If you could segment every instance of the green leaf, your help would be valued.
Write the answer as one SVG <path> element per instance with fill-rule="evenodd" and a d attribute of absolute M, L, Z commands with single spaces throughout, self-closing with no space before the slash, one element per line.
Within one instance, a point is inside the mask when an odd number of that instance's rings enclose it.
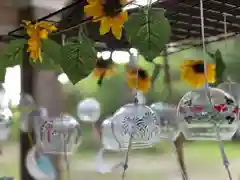
<path fill-rule="evenodd" d="M 23 55 L 24 47 L 27 42 L 25 39 L 15 39 L 10 41 L 3 53 L 0 54 L 0 81 L 3 82 L 5 78 L 6 68 L 21 64 L 22 58 L 23 60 Z"/>
<path fill-rule="evenodd" d="M 14 39 L 16 40 L 11 40 L 8 45 L 4 53 L 3 54 L 4 57 L 3 58 L 5 66 L 5 68 L 21 64 L 23 57 L 23 55 L 24 47 L 27 42 L 27 40 L 25 39 Z"/>
<path fill-rule="evenodd" d="M 50 39 L 47 39 L 42 41 L 42 51 L 44 54 L 46 58 L 50 58 L 54 60 L 56 63 L 57 64 L 58 64 L 61 58 L 61 45 L 56 42 L 55 41 Z"/>
<path fill-rule="evenodd" d="M 223 60 L 221 52 L 218 50 L 215 52 L 215 56 L 216 70 L 216 84 L 218 84 L 222 82 L 223 82 L 223 76 L 226 69 L 226 66 Z"/>
<path fill-rule="evenodd" d="M 59 64 L 56 64 L 56 63 L 53 59 L 46 56 L 44 52 L 42 52 L 42 55 L 41 53 L 43 61 L 42 62 L 38 61 L 34 61 L 31 57 L 30 60 L 30 64 L 37 68 L 41 70 L 46 70 L 59 71 L 60 73 L 61 69 Z"/>
<path fill-rule="evenodd" d="M 60 67 L 59 64 L 61 57 L 61 46 L 57 43 L 54 41 L 50 39 L 47 39 L 42 41 L 42 53 L 41 53 L 43 61 L 42 62 L 38 61 L 34 61 L 31 59 L 30 58 L 30 63 L 34 66 L 38 67 L 39 69 L 48 70 L 60 71 Z"/>
<path fill-rule="evenodd" d="M 93 48 L 94 47 L 94 43 L 84 35 L 83 34 L 81 41 L 77 40 L 74 40 L 70 42 L 63 47 L 62 46 L 61 54 L 62 58 L 61 59 L 60 64 L 63 70 L 67 75 L 70 81 L 74 84 L 78 83 L 81 80 L 85 78 L 91 73 L 95 66 L 97 57 L 96 58 L 96 53 Z"/>
<path fill-rule="evenodd" d="M 167 43 L 169 42 L 171 33 L 171 29 L 169 21 L 166 19 L 164 15 L 165 11 L 162 9 L 150 9 L 147 14 L 144 10 L 142 10 L 137 13 L 132 14 L 129 19 L 124 26 L 126 30 L 126 34 L 129 40 L 133 47 L 139 50 L 141 55 L 142 54 L 145 58 L 146 60 L 151 61 L 156 57 L 160 55 L 161 52 Z"/>
<path fill-rule="evenodd" d="M 5 79 L 6 69 L 5 65 L 3 61 L 1 61 L 0 66 L 0 82 L 2 82 L 3 83 Z M 1 60 L 3 60 L 2 58 Z M 1 56 L 0 55 L 0 57 L 1 57 Z"/>

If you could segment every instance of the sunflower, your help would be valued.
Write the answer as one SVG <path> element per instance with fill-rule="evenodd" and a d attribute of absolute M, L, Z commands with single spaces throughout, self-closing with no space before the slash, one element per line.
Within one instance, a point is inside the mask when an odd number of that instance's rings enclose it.
<path fill-rule="evenodd" d="M 29 56 L 35 61 L 37 60 L 42 61 L 41 52 L 42 43 L 41 42 L 42 39 L 47 39 L 48 37 L 49 31 L 56 31 L 57 29 L 53 24 L 53 22 L 40 22 L 33 24 L 29 21 L 23 21 L 28 35 L 29 37 L 28 42 L 28 46 L 27 53 L 28 51 L 30 55 Z"/>
<path fill-rule="evenodd" d="M 203 86 L 207 80 L 208 83 L 213 83 L 216 81 L 215 78 L 216 73 L 214 64 L 207 64 L 206 73 L 206 79 L 204 71 L 205 70 L 204 65 L 204 61 L 202 60 L 196 60 L 198 61 L 192 60 L 185 60 L 184 63 L 184 65 L 182 65 L 180 70 L 181 72 L 181 78 L 187 82 L 190 85 L 196 88 L 199 88 Z"/>
<path fill-rule="evenodd" d="M 151 87 L 151 78 L 150 78 L 145 70 L 140 68 L 141 69 L 133 68 L 129 68 L 128 66 L 127 73 L 127 81 L 129 88 L 136 89 L 145 92 L 145 93 L 148 92 Z"/>
<path fill-rule="evenodd" d="M 117 73 L 116 70 L 115 65 L 106 60 L 100 59 L 99 61 L 98 59 L 96 66 L 93 71 L 93 77 L 96 79 L 98 79 L 98 84 L 101 85 L 104 78 L 105 77 L 110 77 L 116 74 Z"/>
<path fill-rule="evenodd" d="M 121 39 L 122 35 L 122 31 L 123 25 L 128 19 L 128 15 L 127 11 L 123 10 L 123 6 L 127 3 L 127 0 L 105 0 L 103 3 L 103 0 L 87 0 L 89 4 L 84 7 L 84 11 L 87 17 L 88 16 L 93 17 L 93 21 L 96 22 L 96 21 L 100 21 L 100 35 L 104 35 L 108 33 L 111 30 L 116 39 Z"/>

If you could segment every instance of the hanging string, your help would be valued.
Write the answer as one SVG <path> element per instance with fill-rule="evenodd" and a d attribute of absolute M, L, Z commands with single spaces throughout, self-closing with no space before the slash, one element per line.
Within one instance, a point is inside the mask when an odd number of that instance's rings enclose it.
<path fill-rule="evenodd" d="M 216 130 L 219 141 L 218 140 L 219 147 L 221 151 L 223 162 L 224 166 L 226 169 L 228 174 L 229 180 L 232 180 L 232 176 L 230 171 L 229 168 L 229 162 L 225 152 L 222 144 L 220 140 L 219 130 L 218 130 L 219 128 Z M 224 21 L 224 28 L 225 44 L 225 49 L 227 49 L 227 42 L 226 44 L 227 36 L 227 18 L 226 13 L 223 13 Z M 230 85 L 229 89 L 231 93 L 232 90 L 232 85 L 230 84 Z M 230 81 L 231 84 L 231 80 Z"/>
<path fill-rule="evenodd" d="M 65 132 L 62 134 L 60 135 L 63 135 L 63 141 L 64 155 L 64 160 L 66 164 L 67 175 L 67 179 L 70 180 L 70 165 L 67 152 L 67 143 L 68 133 L 66 136 Z M 61 113 L 60 116 L 60 118 L 63 124 L 63 113 Z"/>
<path fill-rule="evenodd" d="M 226 42 L 227 39 L 227 18 L 226 13 L 223 13 L 224 21 L 224 38 Z M 225 48 L 227 48 L 227 43 L 225 43 Z"/>
<path fill-rule="evenodd" d="M 203 0 L 200 0 L 200 5 L 201 23 L 202 41 L 202 45 L 204 56 L 204 67 L 205 79 L 206 81 L 205 86 L 206 94 L 209 100 L 209 103 L 212 105 L 210 94 L 208 90 L 207 74 L 207 70 L 206 53 L 205 39 L 204 24 L 204 19 L 203 4 Z M 232 180 L 232 177 L 229 168 L 229 162 L 228 160 L 222 144 L 222 142 L 219 133 L 219 129 L 215 122 L 214 126 L 216 129 L 216 137 L 218 142 L 219 148 L 220 149 L 223 162 L 223 164 L 225 168 L 226 169 L 228 174 L 229 180 Z M 226 34 L 226 24 L 224 27 L 225 32 Z M 212 107 L 213 109 L 213 106 Z"/>
<path fill-rule="evenodd" d="M 168 125 L 169 127 L 169 122 L 166 120 L 165 124 L 166 122 L 166 127 L 168 134 L 168 141 L 169 143 L 172 147 L 173 155 L 176 155 L 177 153 L 177 148 L 173 140 L 173 133 L 170 131 Z M 186 176 L 184 171 L 182 170 L 181 165 L 179 161 L 177 161 L 179 165 L 180 172 L 184 180 L 188 180 Z"/>
<path fill-rule="evenodd" d="M 227 17 L 226 13 L 223 13 L 224 21 L 224 33 L 225 45 L 224 43 L 225 47 L 225 50 L 227 50 L 227 42 L 226 44 L 227 36 Z M 229 92 L 232 92 L 232 81 L 230 76 L 228 76 L 227 79 L 230 83 L 229 88 Z"/>
<path fill-rule="evenodd" d="M 132 147 L 133 134 L 135 130 L 135 126 L 134 128 L 135 125 L 129 124 L 132 126 L 131 129 L 131 134 L 130 136 L 127 150 L 124 163 L 123 165 L 123 169 L 122 178 L 120 179 L 124 180 L 126 172 L 127 168 L 128 170 L 129 154 Z M 134 99 L 135 106 L 136 105 L 138 105 L 138 89 L 139 79 L 138 81 L 139 77 L 139 69 L 137 65 L 136 78 L 137 76 L 136 81 L 136 89 L 135 87 L 136 93 Z M 139 54 L 137 51 L 137 60 L 139 60 Z"/>
<path fill-rule="evenodd" d="M 204 66 L 205 82 L 205 87 L 207 92 L 208 92 L 208 88 L 207 73 L 207 64 L 206 59 L 207 55 L 206 52 L 205 37 L 204 21 L 203 3 L 203 0 L 200 0 L 200 10 L 201 22 L 201 26 L 202 42 L 203 55 L 204 59 Z"/>
<path fill-rule="evenodd" d="M 223 146 L 220 136 L 219 131 L 219 127 L 217 126 L 215 126 L 216 128 L 217 139 L 218 143 L 222 158 L 223 162 L 223 164 L 227 172 L 229 180 L 232 180 L 232 176 L 229 168 L 229 162 Z"/>

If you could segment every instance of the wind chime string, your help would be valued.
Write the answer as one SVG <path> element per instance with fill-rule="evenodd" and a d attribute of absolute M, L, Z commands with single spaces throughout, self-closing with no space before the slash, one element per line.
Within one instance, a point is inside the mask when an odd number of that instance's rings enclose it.
<path fill-rule="evenodd" d="M 62 134 L 60 135 L 63 135 L 63 141 L 64 155 L 64 160 L 66 164 L 67 176 L 68 180 L 70 180 L 70 163 L 68 158 L 67 149 L 67 140 L 66 142 L 68 134 L 66 136 L 65 132 Z M 60 117 L 63 124 L 63 114 L 60 115 Z"/>
<path fill-rule="evenodd" d="M 225 47 L 225 50 L 227 50 L 227 42 L 226 44 L 227 36 L 227 17 L 226 13 L 223 13 L 224 21 L 224 33 L 225 45 L 224 43 Z M 229 77 L 228 75 L 227 80 L 230 84 L 229 85 L 229 92 L 232 92 L 232 80 L 230 76 Z"/>
<path fill-rule="evenodd" d="M 131 125 L 131 132 L 130 136 L 127 150 L 124 163 L 123 165 L 123 169 L 122 178 L 120 179 L 124 180 L 126 172 L 127 168 L 128 170 L 129 154 L 132 147 L 133 134 L 136 128 L 134 123 L 134 126 L 133 124 L 129 124 Z M 139 79 L 138 81 L 139 77 L 139 69 L 137 65 L 136 78 L 137 76 L 136 81 L 136 89 L 135 87 L 136 93 L 134 99 L 135 106 L 136 105 L 138 105 L 138 90 L 137 92 L 138 87 Z M 137 62 L 139 58 L 139 53 L 137 51 Z M 138 113 L 137 111 L 136 113 Z"/>
<path fill-rule="evenodd" d="M 229 168 L 229 163 L 226 153 L 225 153 L 223 145 L 220 139 L 219 131 L 219 127 L 217 127 L 217 130 L 216 130 L 218 138 L 218 142 L 222 157 L 223 161 L 223 164 L 225 168 L 226 169 L 228 174 L 229 180 L 232 180 L 232 176 L 230 171 Z M 224 28 L 225 44 L 225 50 L 227 47 L 227 42 L 226 44 L 227 34 L 227 17 L 225 13 L 223 14 L 224 20 Z M 230 86 L 230 93 L 231 91 L 231 84 Z"/>
<path fill-rule="evenodd" d="M 202 41 L 202 45 L 204 57 L 204 68 L 205 80 L 205 84 L 206 96 L 208 97 L 209 101 L 210 104 L 212 105 L 210 94 L 210 92 L 208 90 L 207 74 L 207 70 L 206 53 L 205 38 L 204 21 L 203 3 L 203 0 L 200 0 L 200 7 L 201 23 Z M 215 124 L 214 125 L 216 129 L 216 136 L 218 143 L 222 158 L 223 162 L 223 164 L 228 174 L 229 180 L 232 180 L 232 177 L 229 168 L 229 162 L 227 158 L 226 154 L 223 147 L 221 139 L 219 133 L 219 127 Z M 226 28 L 224 29 L 226 30 Z M 226 33 L 226 31 L 224 32 Z M 213 109 L 213 106 L 212 107 Z"/>
<path fill-rule="evenodd" d="M 173 155 L 176 155 L 177 153 L 177 148 L 173 140 L 173 136 L 171 132 L 170 130 L 169 132 L 168 123 L 167 121 L 167 128 L 166 126 L 168 133 L 168 141 L 172 147 Z M 180 172 L 184 180 L 188 180 L 183 170 L 182 170 L 180 162 L 178 161 Z"/>

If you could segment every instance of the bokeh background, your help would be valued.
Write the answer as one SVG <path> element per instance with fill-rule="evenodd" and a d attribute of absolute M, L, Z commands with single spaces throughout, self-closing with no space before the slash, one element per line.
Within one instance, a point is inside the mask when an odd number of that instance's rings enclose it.
<path fill-rule="evenodd" d="M 99 87 L 91 75 L 74 86 L 68 80 L 65 74 L 61 74 L 57 77 L 64 91 L 64 103 L 65 111 L 75 116 L 77 103 L 81 100 L 88 97 L 95 97 L 100 103 L 102 108 L 100 122 L 112 114 L 123 105 L 133 100 L 134 95 L 131 90 L 127 87 L 125 73 L 124 65 L 118 65 L 118 74 L 113 77 L 104 79 L 103 86 Z M 181 179 L 177 162 L 169 142 L 162 142 L 157 146 L 150 149 L 138 151 L 132 151 L 130 158 L 130 163 L 126 178 L 132 180 L 141 178 L 142 180 L 147 179 Z M 227 179 L 227 175 L 222 164 L 221 156 L 216 142 L 185 142 L 185 152 L 186 164 L 190 179 Z M 157 79 L 154 88 L 150 92 L 146 94 L 147 104 L 162 101 L 176 105 L 182 96 L 192 89 L 180 79 L 179 68 L 185 59 L 203 59 L 205 56 L 210 63 L 214 63 L 210 58 L 204 55 L 200 47 L 183 51 L 169 55 L 169 60 L 171 79 L 172 96 L 167 98 L 168 90 L 163 80 L 164 76 L 162 71 Z M 91 124 L 81 123 L 83 134 L 83 142 L 77 153 L 70 158 L 71 175 L 70 179 L 101 179 L 108 180 L 120 178 L 121 168 L 112 173 L 104 175 L 96 172 L 96 161 L 95 156 L 100 147 L 100 143 L 98 137 L 92 132 Z M 19 121 L 20 113 L 14 109 L 12 132 L 11 139 L 7 142 L 2 143 L 3 153 L 0 157 L 0 176 L 14 176 L 17 180 L 19 177 L 19 154 L 18 150 L 19 136 Z M 240 38 L 235 38 L 222 42 L 214 43 L 207 45 L 207 50 L 212 53 L 218 49 L 222 52 L 227 68 L 225 75 L 226 79 L 230 77 L 233 81 L 240 82 L 239 70 L 240 66 L 239 56 Z M 13 67 L 8 69 L 6 76 L 4 85 L 12 101 L 13 105 L 17 105 L 19 99 L 20 85 L 20 67 Z M 235 141 L 224 142 L 224 146 L 227 154 L 230 160 L 230 165 L 234 178 L 237 179 L 239 174 L 240 160 L 240 144 L 237 137 Z M 106 153 L 105 156 L 109 163 L 118 162 L 124 158 L 123 154 Z M 147 72 L 151 75 L 153 68 L 152 64 L 147 63 L 141 56 L 140 65 L 149 71 Z M 162 57 L 157 57 L 154 62 L 161 63 L 163 59 Z M 62 161 L 63 169 L 66 167 L 64 161 Z M 115 56 L 116 60 L 124 56 Z M 66 175 L 63 179 L 67 179 Z"/>

